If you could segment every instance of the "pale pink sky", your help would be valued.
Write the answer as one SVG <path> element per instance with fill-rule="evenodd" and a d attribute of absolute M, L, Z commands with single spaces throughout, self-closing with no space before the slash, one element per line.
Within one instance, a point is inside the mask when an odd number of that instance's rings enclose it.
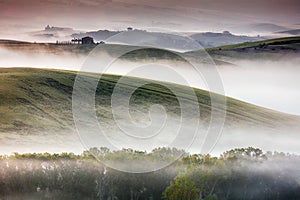
<path fill-rule="evenodd" d="M 300 21 L 300 0 L 294 0 L 222 0 L 136 0 L 43 0 L 26 0 L 22 1 L 16 0 L 0 0 L 0 37 L 17 37 L 25 32 L 41 30 L 48 24 L 55 26 L 71 27 L 77 30 L 93 30 L 106 29 L 119 30 L 131 26 L 138 28 L 145 28 L 149 27 L 162 28 L 178 31 L 216 31 L 229 30 L 238 26 L 256 23 L 272 23 L 291 27 Z"/>

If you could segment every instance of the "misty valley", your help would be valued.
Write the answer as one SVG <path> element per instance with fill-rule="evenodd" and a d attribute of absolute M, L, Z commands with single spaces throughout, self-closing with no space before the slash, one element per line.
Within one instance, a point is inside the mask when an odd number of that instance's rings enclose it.
<path fill-rule="evenodd" d="M 242 35 L 228 31 L 216 32 L 163 32 L 129 28 L 122 30 L 79 31 L 66 27 L 46 26 L 44 30 L 26 32 L 26 39 L 33 42 L 6 39 L 0 40 L 0 200 L 76 199 L 123 200 L 199 200 L 300 200 L 300 142 L 299 69 L 300 38 L 297 30 L 268 23 L 249 25 L 256 35 Z M 74 1 L 73 6 L 80 2 L 80 10 L 88 3 L 90 9 L 98 5 L 97 1 Z M 241 26 L 232 30 L 238 31 Z"/>

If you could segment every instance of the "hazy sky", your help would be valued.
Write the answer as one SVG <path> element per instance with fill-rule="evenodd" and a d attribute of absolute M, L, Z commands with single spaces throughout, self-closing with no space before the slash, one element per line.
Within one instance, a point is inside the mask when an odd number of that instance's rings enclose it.
<path fill-rule="evenodd" d="M 88 30 L 109 29 L 118 30 L 131 26 L 138 28 L 156 27 L 169 29 L 177 31 L 217 31 L 228 30 L 243 25 L 254 23 L 272 23 L 280 25 L 287 25 L 291 26 L 299 23 L 300 19 L 300 1 L 298 0 L 226 0 L 154 0 L 42 0 L 0 0 L 0 37 L 17 37 L 16 33 L 21 34 L 25 32 L 43 29 L 48 24 L 55 26 L 71 27 L 77 30 Z"/>

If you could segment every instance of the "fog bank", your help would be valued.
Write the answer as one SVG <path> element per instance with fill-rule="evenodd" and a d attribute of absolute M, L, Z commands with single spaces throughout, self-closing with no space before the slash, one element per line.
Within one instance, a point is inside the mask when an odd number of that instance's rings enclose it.
<path fill-rule="evenodd" d="M 244 101 L 286 113 L 300 115 L 300 95 L 299 91 L 300 87 L 300 80 L 298 77 L 300 70 L 300 58 L 296 56 L 289 58 L 278 60 L 265 59 L 249 60 L 229 60 L 236 66 L 222 65 L 218 66 L 218 71 L 223 82 L 224 90 L 226 95 Z M 83 54 L 65 53 L 54 53 L 42 52 L 37 49 L 35 52 L 20 52 L 4 48 L 0 48 L 0 67 L 22 67 L 45 68 L 72 70 L 79 70 L 89 56 Z M 174 69 L 176 73 L 186 79 L 187 85 L 208 90 L 205 77 L 199 78 L 200 77 L 196 70 L 188 64 L 183 62 L 166 60 L 150 61 L 148 60 L 130 61 L 122 59 L 116 59 L 109 67 L 106 71 L 106 73 L 125 75 L 138 66 L 142 66 L 147 65 L 154 69 L 148 73 L 136 76 L 162 81 L 177 83 L 177 78 L 171 76 L 166 79 L 159 76 L 157 69 L 161 66 L 167 66 Z M 100 58 L 94 61 L 98 63 L 100 69 L 108 68 L 104 65 Z"/>

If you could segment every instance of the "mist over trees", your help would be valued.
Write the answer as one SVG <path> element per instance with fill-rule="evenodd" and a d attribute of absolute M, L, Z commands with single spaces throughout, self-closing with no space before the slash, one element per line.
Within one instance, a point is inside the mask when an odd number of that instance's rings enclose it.
<path fill-rule="evenodd" d="M 299 156 L 275 152 L 264 152 L 259 149 L 250 147 L 230 150 L 218 157 L 196 154 L 190 155 L 186 153 L 172 165 L 154 172 L 146 173 L 125 173 L 110 168 L 102 164 L 97 159 L 110 159 L 118 162 L 123 159 L 141 159 L 146 164 L 159 159 L 159 155 L 165 158 L 175 156 L 183 152 L 173 148 L 158 148 L 151 152 L 135 151 L 131 149 L 125 149 L 118 151 L 111 151 L 106 148 L 93 148 L 78 155 L 71 153 L 52 154 L 46 153 L 36 153 L 24 154 L 14 153 L 13 155 L 0 157 L 0 197 L 4 199 L 118 199 L 128 200 L 153 199 L 186 200 L 203 199 L 207 200 L 234 199 L 300 199 L 300 173 L 299 168 L 300 160 Z M 98 155 L 96 160 L 94 156 Z"/>

